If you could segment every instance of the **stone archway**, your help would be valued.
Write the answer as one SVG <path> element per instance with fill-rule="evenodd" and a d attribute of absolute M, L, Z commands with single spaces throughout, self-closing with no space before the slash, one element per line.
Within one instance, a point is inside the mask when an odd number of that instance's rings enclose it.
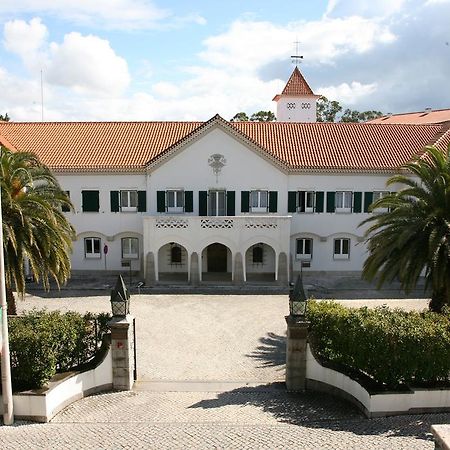
<path fill-rule="evenodd" d="M 245 254 L 246 281 L 250 283 L 259 283 L 274 282 L 276 278 L 275 276 L 276 272 L 276 254 L 274 249 L 266 243 L 261 242 L 253 245 L 248 248 Z"/>
<path fill-rule="evenodd" d="M 188 253 L 185 247 L 175 241 L 164 245 L 158 250 L 158 278 L 159 282 L 168 282 L 172 283 L 175 282 L 188 283 Z"/>
<path fill-rule="evenodd" d="M 202 252 L 202 281 L 231 281 L 232 277 L 232 254 L 230 249 L 226 245 L 216 242 L 208 245 Z"/>

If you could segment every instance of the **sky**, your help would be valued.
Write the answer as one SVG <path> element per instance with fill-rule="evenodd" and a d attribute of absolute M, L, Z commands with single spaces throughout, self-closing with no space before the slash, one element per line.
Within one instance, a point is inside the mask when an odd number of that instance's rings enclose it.
<path fill-rule="evenodd" d="M 229 0 L 222 2 L 206 0 L 18 0 L 0 0 L 0 114 L 7 114 L 15 121 L 42 121 L 42 96 L 44 121 L 163 120 L 207 120 L 217 113 L 228 120 L 241 110 L 249 114 L 262 110 L 277 110 L 272 98 L 281 92 L 294 67 L 290 57 L 298 51 L 304 58 L 299 68 L 315 93 L 340 102 L 344 108 L 392 113 L 450 108 L 450 0 L 286 0 L 282 2 L 263 0 Z"/>

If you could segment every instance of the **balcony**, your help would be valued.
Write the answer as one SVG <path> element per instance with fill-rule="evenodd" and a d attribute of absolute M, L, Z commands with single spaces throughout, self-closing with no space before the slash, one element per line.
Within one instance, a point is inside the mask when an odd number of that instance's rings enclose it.
<path fill-rule="evenodd" d="M 290 222 L 291 216 L 266 215 L 262 216 L 247 215 L 239 216 L 210 216 L 162 215 L 160 216 L 144 216 L 144 233 L 147 250 L 157 251 L 159 247 L 169 242 L 177 242 L 183 245 L 189 251 L 201 251 L 203 247 L 213 242 L 220 242 L 229 247 L 232 252 L 244 251 L 251 245 L 257 242 L 263 242 L 271 246 L 276 253 L 289 251 Z"/>

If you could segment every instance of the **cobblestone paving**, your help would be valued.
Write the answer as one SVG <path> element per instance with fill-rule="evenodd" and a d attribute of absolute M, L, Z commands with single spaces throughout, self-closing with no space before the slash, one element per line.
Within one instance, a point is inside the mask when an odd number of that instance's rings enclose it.
<path fill-rule="evenodd" d="M 346 449 L 409 449 L 434 449 L 430 431 L 431 424 L 450 423 L 450 414 L 403 416 L 367 420 L 352 405 L 320 393 L 287 394 L 277 382 L 283 375 L 284 316 L 287 307 L 285 296 L 143 296 L 133 298 L 133 312 L 138 320 L 138 345 L 141 375 L 144 380 L 174 380 L 171 392 L 149 391 L 115 392 L 96 395 L 81 400 L 67 407 L 48 424 L 16 423 L 13 427 L 0 427 L 0 449 L 6 449 L 301 449 Z M 28 298 L 18 306 L 23 310 L 44 305 L 50 309 L 103 311 L 109 308 L 107 297 L 44 299 Z M 261 382 L 261 386 L 230 389 L 219 392 L 207 392 L 208 380 Z M 177 383 L 185 380 L 205 380 L 205 392 L 177 392 Z M 400 306 L 423 309 L 423 302 L 407 301 Z"/>

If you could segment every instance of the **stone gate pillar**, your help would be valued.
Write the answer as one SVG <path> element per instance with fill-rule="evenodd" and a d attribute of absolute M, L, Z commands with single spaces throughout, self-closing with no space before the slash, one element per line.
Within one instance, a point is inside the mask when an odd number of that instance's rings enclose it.
<path fill-rule="evenodd" d="M 109 323 L 111 331 L 111 345 L 112 359 L 113 381 L 113 388 L 119 390 L 131 390 L 134 383 L 134 350 L 133 327 L 133 316 L 128 314 L 124 317 L 113 317 Z"/>
<path fill-rule="evenodd" d="M 304 391 L 306 387 L 306 353 L 308 333 L 308 327 L 310 322 L 291 315 L 285 317 L 287 325 L 286 361 L 286 373 L 285 375 L 286 387 L 289 392 L 295 392 Z"/>

